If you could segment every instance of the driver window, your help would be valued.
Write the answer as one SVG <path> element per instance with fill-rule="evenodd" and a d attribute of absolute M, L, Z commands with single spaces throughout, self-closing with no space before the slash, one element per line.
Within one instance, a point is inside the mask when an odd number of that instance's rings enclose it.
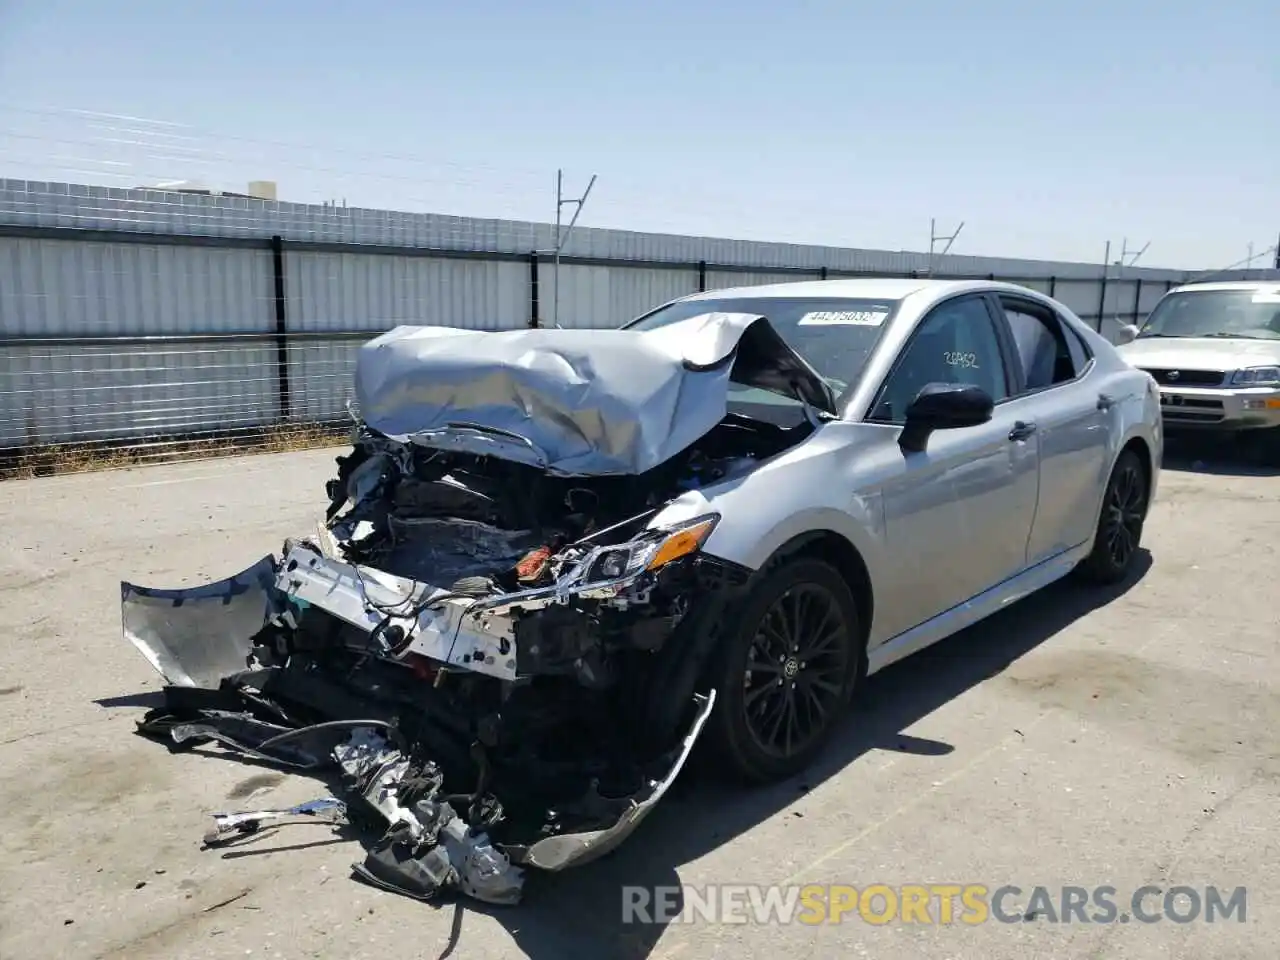
<path fill-rule="evenodd" d="M 882 422 L 901 423 L 905 421 L 906 409 L 924 386 L 931 383 L 968 384 L 982 387 L 997 403 L 1008 396 L 1007 379 L 996 330 L 984 300 L 976 296 L 944 302 L 923 320 L 883 387 L 872 409 L 869 419 Z"/>

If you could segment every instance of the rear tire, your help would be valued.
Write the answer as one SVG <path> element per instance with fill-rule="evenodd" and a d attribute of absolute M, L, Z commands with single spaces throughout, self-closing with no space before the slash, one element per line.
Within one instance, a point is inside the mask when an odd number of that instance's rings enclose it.
<path fill-rule="evenodd" d="M 767 783 L 791 777 L 806 768 L 820 752 L 846 712 L 855 686 L 864 672 L 865 648 L 856 602 L 843 577 L 829 564 L 814 558 L 803 557 L 785 561 L 752 585 L 744 604 L 733 617 L 713 661 L 709 679 L 718 696 L 704 736 L 712 759 L 732 777 L 754 783 Z"/>
<path fill-rule="evenodd" d="M 1147 470 L 1140 457 L 1131 449 L 1125 449 L 1117 460 L 1105 489 L 1092 551 L 1076 569 L 1083 580 L 1098 585 L 1112 585 L 1124 580 L 1131 571 L 1137 556 L 1148 507 L 1149 476 Z"/>

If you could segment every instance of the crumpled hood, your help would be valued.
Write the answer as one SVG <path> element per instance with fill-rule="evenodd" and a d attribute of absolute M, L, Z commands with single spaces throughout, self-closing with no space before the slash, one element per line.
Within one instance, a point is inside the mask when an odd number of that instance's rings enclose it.
<path fill-rule="evenodd" d="M 396 440 L 519 461 L 562 475 L 635 475 L 661 464 L 697 441 L 727 415 L 729 382 L 757 387 L 798 399 L 830 414 L 836 411 L 833 393 L 817 373 L 787 345 L 763 316 L 738 313 L 708 313 L 652 330 L 540 329 L 488 332 L 439 327 L 400 326 L 363 345 L 356 360 L 355 391 L 360 417 L 368 427 Z"/>
<path fill-rule="evenodd" d="M 1254 366 L 1280 364 L 1280 340 L 1272 341 L 1237 338 L 1174 338 L 1151 337 L 1138 339 L 1117 348 L 1122 357 L 1131 365 L 1144 368 L 1167 369 L 1206 370 L 1227 372 Z"/>

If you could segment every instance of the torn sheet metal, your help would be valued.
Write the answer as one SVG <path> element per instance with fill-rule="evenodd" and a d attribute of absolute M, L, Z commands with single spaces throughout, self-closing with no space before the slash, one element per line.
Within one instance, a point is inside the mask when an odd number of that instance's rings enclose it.
<path fill-rule="evenodd" d="M 479 824 L 468 824 L 441 794 L 443 778 L 432 764 L 417 768 L 379 733 L 358 729 L 347 743 L 334 747 L 335 758 L 369 807 L 381 814 L 389 825 L 387 833 L 369 852 L 364 862 L 352 865 L 355 875 L 379 887 L 426 900 L 445 890 L 456 889 L 478 900 L 496 904 L 513 904 L 520 901 L 524 871 L 512 865 L 507 855 L 493 846 Z"/>
<path fill-rule="evenodd" d="M 251 638 L 282 609 L 274 585 L 276 574 L 273 556 L 266 556 L 244 571 L 221 581 L 190 588 L 158 589 L 121 582 L 122 622 L 124 634 L 170 684 L 177 686 L 216 688 L 222 679 L 245 670 L 252 647 Z"/>
<path fill-rule="evenodd" d="M 437 327 L 398 327 L 360 347 L 354 389 L 362 418 L 369 427 L 390 438 L 460 452 L 486 454 L 531 465 L 561 476 L 637 475 L 667 461 L 705 435 L 727 415 L 730 380 L 783 393 L 830 412 L 835 408 L 830 389 L 804 360 L 790 349 L 763 317 L 738 313 L 710 313 L 651 330 L 557 329 L 474 331 Z"/>
<path fill-rule="evenodd" d="M 662 798 L 683 768 L 714 706 L 716 692 L 712 690 L 698 698 L 698 711 L 692 727 L 684 739 L 668 774 L 659 781 L 651 782 L 649 795 L 643 800 L 629 800 L 627 809 L 612 826 L 600 830 L 578 833 L 568 833 L 541 839 L 522 851 L 511 851 L 515 862 L 549 871 L 556 871 L 590 862 L 612 851 L 631 835 Z"/>

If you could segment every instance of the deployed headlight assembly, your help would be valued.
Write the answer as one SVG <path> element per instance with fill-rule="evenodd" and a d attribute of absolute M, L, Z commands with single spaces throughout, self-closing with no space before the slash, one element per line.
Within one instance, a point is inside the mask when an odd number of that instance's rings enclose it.
<path fill-rule="evenodd" d="M 605 583 L 634 577 L 646 571 L 654 571 L 673 561 L 698 551 L 709 536 L 719 519 L 719 515 L 707 515 L 682 523 L 646 532 L 631 542 L 600 548 L 587 560 L 581 581 L 591 583 Z"/>
<path fill-rule="evenodd" d="M 1232 375 L 1231 384 L 1235 386 L 1273 386 L 1280 385 L 1280 367 L 1274 366 L 1262 366 L 1238 370 Z"/>

